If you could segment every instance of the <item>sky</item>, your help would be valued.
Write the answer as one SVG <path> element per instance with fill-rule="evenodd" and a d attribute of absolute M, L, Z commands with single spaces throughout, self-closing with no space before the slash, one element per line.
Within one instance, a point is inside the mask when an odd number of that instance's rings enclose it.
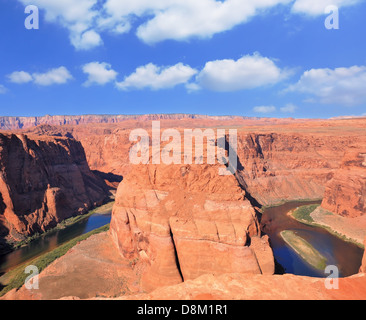
<path fill-rule="evenodd" d="M 85 114 L 144 114 L 177 113 L 258 117 L 327 118 L 352 115 L 357 116 L 366 115 L 366 0 L 108 0 L 0 0 L 0 116 L 80 115 Z"/>

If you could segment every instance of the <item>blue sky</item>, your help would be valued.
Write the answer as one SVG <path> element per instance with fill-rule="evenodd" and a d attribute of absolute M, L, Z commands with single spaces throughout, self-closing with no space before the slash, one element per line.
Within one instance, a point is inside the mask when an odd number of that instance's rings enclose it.
<path fill-rule="evenodd" d="M 271 117 L 326 118 L 345 115 L 366 115 L 366 0 L 228 0 L 224 1 L 206 0 L 75 0 L 0 0 L 0 116 L 39 116 L 46 115 L 182 113 Z M 26 5 L 36 5 L 39 10 L 39 29 L 28 30 L 23 23 L 29 14 L 24 12 Z M 328 30 L 324 23 L 329 14 L 325 14 L 325 7 L 335 5 L 339 10 L 339 29 Z"/>

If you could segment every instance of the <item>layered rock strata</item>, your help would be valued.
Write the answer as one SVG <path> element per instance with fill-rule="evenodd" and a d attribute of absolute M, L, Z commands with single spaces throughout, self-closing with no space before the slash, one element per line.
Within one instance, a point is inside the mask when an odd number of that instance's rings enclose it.
<path fill-rule="evenodd" d="M 248 199 L 246 193 L 234 175 L 219 176 L 219 165 L 188 165 L 142 164 L 134 166 L 118 188 L 111 223 L 111 235 L 121 254 L 126 258 L 144 260 L 148 265 L 142 276 L 142 289 L 150 291 L 158 287 L 175 284 L 198 277 L 204 274 L 241 273 L 260 274 L 274 274 L 274 261 L 273 254 L 266 237 L 261 238 L 257 212 Z"/>
<path fill-rule="evenodd" d="M 72 139 L 8 134 L 9 135 L 0 134 L 0 232 L 1 238 L 16 242 L 36 233 L 41 233 L 55 226 L 61 221 L 72 216 L 85 213 L 91 208 L 102 203 L 108 197 L 108 190 L 103 180 L 94 175 L 90 170 L 81 143 Z"/>
<path fill-rule="evenodd" d="M 333 177 L 327 184 L 322 205 L 323 208 L 344 217 L 354 218 L 366 215 L 366 148 L 364 152 L 357 151 L 349 152 L 344 157 L 340 169 L 336 171 Z"/>
<path fill-rule="evenodd" d="M 240 175 L 238 179 L 243 187 L 262 205 L 269 205 L 284 201 L 304 199 L 323 199 L 326 185 L 333 177 L 335 173 L 341 166 L 344 155 L 352 150 L 366 150 L 365 124 L 360 120 L 336 120 L 320 122 L 294 122 L 291 124 L 275 125 L 264 122 L 259 127 L 251 127 L 244 120 L 218 121 L 204 119 L 200 120 L 194 119 L 168 120 L 160 120 L 162 131 L 166 128 L 201 128 L 230 127 L 238 128 L 238 159 Z M 44 134 L 70 136 L 80 141 L 84 147 L 89 165 L 91 169 L 113 174 L 117 176 L 126 176 L 131 169 L 128 154 L 132 144 L 129 139 L 130 131 L 137 128 L 151 129 L 151 121 L 130 120 L 122 123 L 112 124 L 65 126 L 57 127 L 41 126 L 31 130 L 40 134 Z"/>

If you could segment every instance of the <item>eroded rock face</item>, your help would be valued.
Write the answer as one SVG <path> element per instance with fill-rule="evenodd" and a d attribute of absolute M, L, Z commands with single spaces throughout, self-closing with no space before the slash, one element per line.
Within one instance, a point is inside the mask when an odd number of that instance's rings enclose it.
<path fill-rule="evenodd" d="M 90 208 L 101 203 L 106 199 L 108 191 L 102 179 L 95 176 L 90 170 L 87 164 L 84 151 L 80 143 L 74 140 L 65 138 L 37 137 L 31 137 L 24 135 L 0 134 L 0 225 L 1 237 L 13 241 L 18 241 L 37 232 L 43 232 L 54 226 L 59 222 L 74 215 L 84 213 Z"/>
<path fill-rule="evenodd" d="M 294 133 L 239 133 L 238 156 L 241 167 L 239 171 L 240 182 L 260 204 L 265 205 L 275 204 L 279 202 L 304 199 L 319 199 L 323 197 L 326 183 L 331 179 L 334 171 L 338 169 L 345 151 L 351 144 L 354 139 L 349 137 L 327 136 L 302 132 Z"/>
<path fill-rule="evenodd" d="M 151 130 L 152 120 L 160 120 L 162 131 L 166 128 L 212 128 L 221 127 L 238 128 L 238 154 L 239 170 L 238 179 L 247 192 L 262 205 L 278 204 L 278 202 L 305 199 L 319 199 L 323 198 L 326 185 L 340 167 L 344 154 L 352 150 L 366 150 L 365 121 L 361 119 L 320 121 L 280 119 L 254 119 L 174 115 L 164 117 L 160 115 L 129 117 L 120 116 L 103 118 L 83 117 L 77 120 L 77 125 L 72 125 L 74 121 L 64 120 L 71 125 L 58 126 L 39 126 L 30 130 L 38 134 L 44 134 L 70 136 L 81 142 L 85 150 L 88 163 L 91 169 L 114 174 L 118 176 L 126 176 L 132 168 L 127 155 L 132 144 L 129 139 L 130 130 L 141 128 Z M 106 122 L 96 125 L 92 121 Z M 45 123 L 53 123 L 51 119 Z"/>
<path fill-rule="evenodd" d="M 261 241 L 257 213 L 246 197 L 245 193 L 234 176 L 218 176 L 218 165 L 136 165 L 127 177 L 119 186 L 113 211 L 111 226 L 111 234 L 122 255 L 131 259 L 137 258 L 144 259 L 149 265 L 142 278 L 142 285 L 145 290 L 149 291 L 161 286 L 169 285 L 196 278 L 203 274 L 242 273 L 274 273 L 274 262 L 272 250 L 265 239 Z M 250 246 L 251 241 L 256 244 Z"/>
<path fill-rule="evenodd" d="M 345 217 L 355 218 L 366 214 L 366 149 L 365 152 L 356 151 L 347 153 L 344 157 L 340 169 L 336 171 L 332 180 L 330 180 L 326 187 L 324 198 L 322 203 L 322 207 L 330 211 Z"/>

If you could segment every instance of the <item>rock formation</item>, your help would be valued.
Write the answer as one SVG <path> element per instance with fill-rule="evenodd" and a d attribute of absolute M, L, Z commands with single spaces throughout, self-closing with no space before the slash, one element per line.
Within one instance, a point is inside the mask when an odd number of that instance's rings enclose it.
<path fill-rule="evenodd" d="M 161 128 L 186 128 L 229 127 L 233 126 L 238 128 L 238 155 L 240 174 L 237 178 L 242 186 L 262 205 L 274 204 L 285 200 L 314 199 L 321 199 L 324 194 L 326 184 L 340 167 L 344 154 L 353 148 L 366 149 L 366 136 L 362 134 L 365 130 L 363 120 L 343 120 L 303 122 L 296 120 L 279 125 L 271 120 L 245 120 L 241 119 L 223 120 L 214 120 L 210 118 L 190 119 L 185 118 L 178 120 L 174 120 L 168 119 L 161 120 Z M 91 169 L 120 176 L 126 176 L 131 168 L 128 153 L 132 144 L 129 140 L 129 135 L 132 129 L 141 128 L 151 131 L 151 122 L 149 117 L 149 121 L 137 120 L 126 120 L 120 123 L 104 124 L 86 124 L 58 126 L 40 126 L 29 130 L 35 134 L 72 137 L 81 142 L 85 150 L 88 163 Z"/>
<path fill-rule="evenodd" d="M 37 232 L 43 232 L 65 219 L 75 215 L 84 213 L 94 206 L 102 203 L 107 198 L 108 190 L 102 179 L 95 176 L 89 169 L 81 143 L 71 139 L 7 134 L 9 135 L 0 134 L 0 228 L 1 238 L 16 242 Z"/>
<path fill-rule="evenodd" d="M 337 120 L 318 122 L 286 121 L 277 126 L 274 120 L 257 120 L 249 123 L 229 116 L 227 120 L 192 116 L 159 116 L 125 117 L 116 116 L 50 117 L 43 119 L 2 119 L 3 128 L 23 128 L 41 125 L 28 131 L 38 135 L 49 135 L 49 138 L 3 135 L 0 153 L 1 168 L 0 191 L 0 224 L 5 235 L 15 237 L 47 228 L 72 211 L 76 212 L 100 200 L 99 196 L 104 193 L 103 183 L 90 172 L 87 163 L 98 176 L 108 180 L 111 176 L 115 185 L 124 177 L 118 188 L 111 224 L 110 236 L 121 259 L 126 266 L 132 266 L 129 275 L 135 273 L 134 284 L 149 292 L 160 287 L 166 287 L 139 298 L 210 299 L 272 299 L 315 299 L 365 297 L 365 276 L 361 275 L 341 280 L 341 291 L 326 291 L 323 280 L 286 275 L 274 277 L 274 259 L 268 238 L 261 233 L 257 206 L 288 200 L 321 198 L 325 194 L 324 206 L 330 205 L 332 210 L 348 217 L 364 214 L 364 162 L 361 157 L 366 149 L 365 120 Z M 133 144 L 129 140 L 130 129 L 151 127 L 151 120 L 161 120 L 161 128 L 215 128 L 235 125 L 238 129 L 238 170 L 235 175 L 223 176 L 218 175 L 219 164 L 131 165 L 127 154 Z M 47 271 L 54 275 L 57 265 L 72 257 L 73 261 L 78 261 L 74 250 L 47 270 L 44 279 L 48 278 Z M 111 266 L 107 279 L 123 278 L 123 271 L 114 272 L 108 256 L 101 265 Z M 98 258 L 93 255 L 93 265 L 98 265 Z M 360 272 L 365 272 L 365 257 Z M 82 261 L 84 268 L 89 262 L 89 258 Z M 92 245 L 87 252 L 94 252 Z"/>
<path fill-rule="evenodd" d="M 333 177 L 326 186 L 322 207 L 330 211 L 345 217 L 355 218 L 366 214 L 366 148 L 364 152 L 357 151 L 349 152 L 344 156 L 341 166 L 335 173 Z"/>
<path fill-rule="evenodd" d="M 142 277 L 142 285 L 145 290 L 150 291 L 162 285 L 172 285 L 207 274 L 237 273 L 274 274 L 274 261 L 273 254 L 266 237 L 261 238 L 257 212 L 248 199 L 246 193 L 233 175 L 227 176 L 219 176 L 219 165 L 167 165 L 141 164 L 133 167 L 118 189 L 112 215 L 111 234 L 122 255 L 126 258 L 145 260 L 148 265 Z"/>

